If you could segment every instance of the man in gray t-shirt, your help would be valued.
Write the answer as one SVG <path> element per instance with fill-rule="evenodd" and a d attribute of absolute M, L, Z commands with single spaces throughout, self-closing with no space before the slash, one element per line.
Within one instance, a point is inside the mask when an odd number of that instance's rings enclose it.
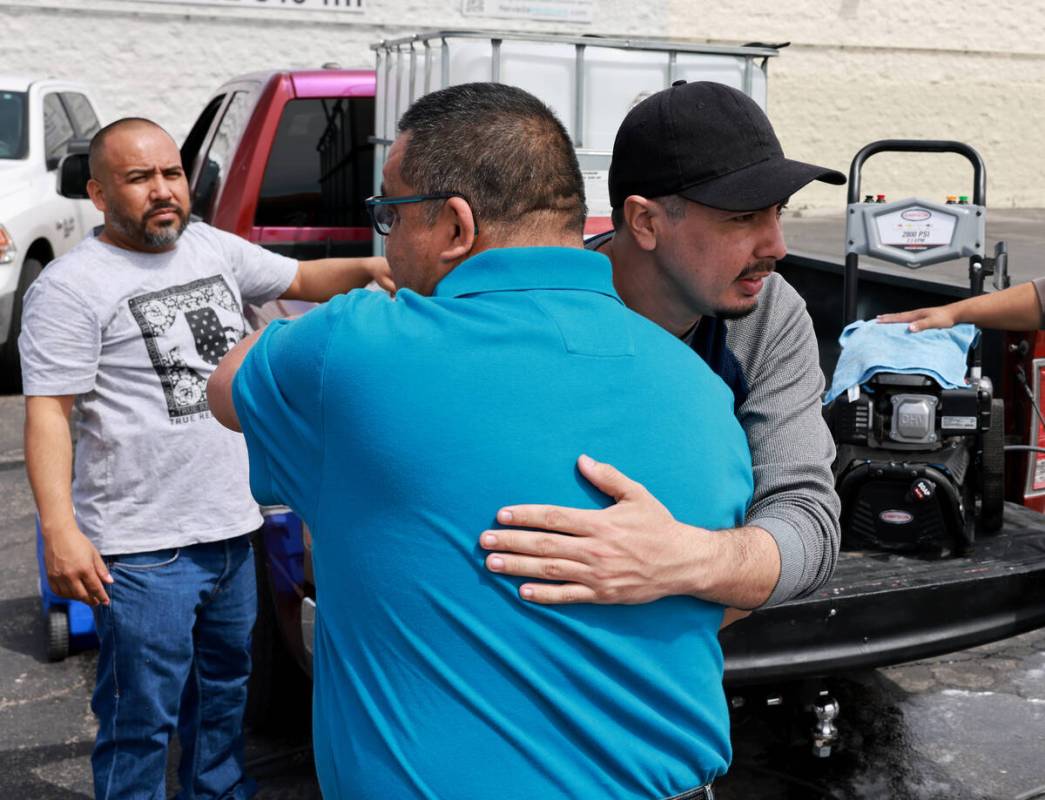
<path fill-rule="evenodd" d="M 26 401 L 26 465 L 39 512 L 49 584 L 57 594 L 92 604 L 101 648 L 92 706 L 100 721 L 92 760 L 97 798 L 163 796 L 167 743 L 177 728 L 183 749 L 179 776 L 185 793 L 202 798 L 250 797 L 253 789 L 242 768 L 242 720 L 256 602 L 249 535 L 262 521 L 249 489 L 245 443 L 210 417 L 205 383 L 223 355 L 247 333 L 243 303 L 259 304 L 278 297 L 319 301 L 375 280 L 391 287 L 384 259 L 332 259 L 297 263 L 198 222 L 190 224 L 188 188 L 178 149 L 167 133 L 147 120 L 127 118 L 100 130 L 91 143 L 91 199 L 106 216 L 103 230 L 48 266 L 26 295 L 20 345 Z M 76 434 L 75 471 L 68 421 L 72 417 Z"/>
<path fill-rule="evenodd" d="M 128 250 L 92 237 L 49 266 L 29 290 L 21 346 L 27 397 L 75 396 L 77 438 L 72 498 L 79 527 L 102 556 L 155 550 L 220 540 L 256 529 L 262 520 L 248 488 L 245 443 L 211 418 L 207 407 L 206 379 L 229 346 L 247 334 L 242 303 L 262 303 L 282 295 L 298 270 L 295 261 L 263 250 L 235 236 L 198 222 L 189 225 L 173 250 L 161 254 Z"/>

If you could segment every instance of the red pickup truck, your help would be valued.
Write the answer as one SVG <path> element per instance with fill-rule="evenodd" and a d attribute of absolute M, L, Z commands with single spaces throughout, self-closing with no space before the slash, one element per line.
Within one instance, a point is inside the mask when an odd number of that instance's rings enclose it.
<path fill-rule="evenodd" d="M 371 254 L 371 233 L 363 201 L 373 193 L 373 133 L 375 76 L 372 71 L 325 70 L 257 73 L 239 77 L 223 85 L 206 105 L 182 145 L 182 157 L 190 178 L 194 213 L 212 225 L 298 259 Z"/>
<path fill-rule="evenodd" d="M 1038 461 L 1011 457 L 1004 529 L 961 558 L 928 561 L 887 553 L 844 552 L 832 581 L 813 596 L 757 614 L 723 633 L 727 685 L 737 692 L 746 684 L 805 680 L 849 669 L 874 667 L 970 647 L 1045 625 L 1045 526 L 1039 513 L 1044 498 L 1025 478 Z M 190 178 L 194 212 L 213 225 L 298 259 L 371 253 L 371 237 L 363 201 L 374 192 L 375 73 L 326 69 L 251 74 L 229 81 L 213 95 L 186 138 L 181 154 Z M 315 608 L 307 532 L 288 508 L 267 509 L 267 522 L 256 543 L 260 606 L 248 717 L 255 727 L 277 722 L 285 730 L 291 719 L 307 717 L 312 624 Z M 984 361 L 1005 398 L 1008 441 L 1029 446 L 1033 416 L 1029 400 L 1013 379 L 1019 368 L 1034 376 L 1045 360 L 1045 337 L 1029 332 L 1024 337 L 990 334 Z M 830 375 L 836 360 L 843 263 L 790 255 L 779 264 L 779 270 L 806 299 L 822 346 L 822 368 Z M 871 275 L 861 281 L 861 295 L 872 313 L 949 302 L 958 290 L 922 279 Z M 293 303 L 277 303 L 253 310 L 255 324 L 296 310 Z"/>
<path fill-rule="evenodd" d="M 180 150 L 189 181 L 194 214 L 212 225 L 299 260 L 372 254 L 372 232 L 363 201 L 374 193 L 374 156 L 375 76 L 373 71 L 326 68 L 317 70 L 277 71 L 248 74 L 229 81 L 215 92 L 192 127 Z M 266 524 L 255 545 L 259 581 L 259 621 L 255 631 L 254 662 L 247 716 L 255 727 L 303 725 L 310 708 L 310 637 L 302 637 L 314 594 L 300 521 L 286 509 L 266 509 Z M 308 304 L 278 301 L 246 310 L 255 327 L 275 317 L 301 312 Z"/>

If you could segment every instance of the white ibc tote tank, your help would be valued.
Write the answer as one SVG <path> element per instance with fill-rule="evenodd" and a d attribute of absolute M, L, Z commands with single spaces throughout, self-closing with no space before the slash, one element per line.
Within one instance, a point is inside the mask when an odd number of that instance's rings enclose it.
<path fill-rule="evenodd" d="M 494 81 L 518 86 L 543 100 L 553 109 L 572 136 L 585 180 L 589 211 L 589 231 L 606 229 L 610 211 L 607 178 L 614 136 L 625 115 L 635 104 L 679 79 L 716 81 L 743 91 L 766 109 L 768 59 L 779 54 L 776 45 L 717 46 L 668 40 L 632 40 L 582 36 L 466 31 L 443 31 L 419 34 L 370 46 L 376 53 L 375 186 L 379 186 L 388 148 L 395 137 L 398 119 L 414 100 L 429 92 L 452 85 L 478 81 Z"/>

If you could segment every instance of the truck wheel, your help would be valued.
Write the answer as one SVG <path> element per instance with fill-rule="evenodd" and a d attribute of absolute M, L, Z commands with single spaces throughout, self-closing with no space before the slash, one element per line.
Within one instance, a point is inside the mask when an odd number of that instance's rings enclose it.
<path fill-rule="evenodd" d="M 1004 427 L 1004 401 L 995 398 L 991 405 L 991 427 L 983 436 L 982 441 L 983 451 L 981 457 L 980 496 L 980 529 L 989 532 L 999 531 L 1003 524 L 1005 480 Z"/>
<path fill-rule="evenodd" d="M 266 560 L 264 542 L 259 534 L 253 537 L 257 587 L 258 611 L 252 641 L 252 670 L 248 682 L 248 694 L 245 712 L 245 723 L 257 732 L 283 735 L 308 733 L 311 725 L 311 683 L 284 644 L 280 631 Z"/>
<path fill-rule="evenodd" d="M 48 611 L 46 624 L 47 630 L 47 657 L 49 661 L 56 662 L 64 660 L 69 652 L 69 622 L 67 609 L 54 607 Z"/>
<path fill-rule="evenodd" d="M 41 274 L 44 264 L 36 259 L 27 258 L 23 263 L 13 302 L 11 318 L 7 339 L 0 350 L 0 389 L 14 393 L 20 393 L 22 389 L 20 363 L 17 340 L 20 332 L 24 297 L 31 283 Z"/>

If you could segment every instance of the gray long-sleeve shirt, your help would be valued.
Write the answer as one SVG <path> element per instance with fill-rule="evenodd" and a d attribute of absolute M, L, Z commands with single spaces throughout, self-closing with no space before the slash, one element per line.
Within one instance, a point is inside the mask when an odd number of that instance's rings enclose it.
<path fill-rule="evenodd" d="M 738 407 L 738 416 L 747 435 L 754 465 L 754 496 L 745 522 L 769 531 L 780 550 L 781 575 L 766 607 L 812 593 L 826 582 L 834 569 L 840 544 L 840 503 L 836 494 L 831 466 L 836 450 L 820 408 L 824 384 L 812 322 L 798 293 L 778 273 L 768 277 L 759 299 L 758 309 L 747 317 L 727 322 L 726 344 L 740 364 L 749 392 Z"/>

